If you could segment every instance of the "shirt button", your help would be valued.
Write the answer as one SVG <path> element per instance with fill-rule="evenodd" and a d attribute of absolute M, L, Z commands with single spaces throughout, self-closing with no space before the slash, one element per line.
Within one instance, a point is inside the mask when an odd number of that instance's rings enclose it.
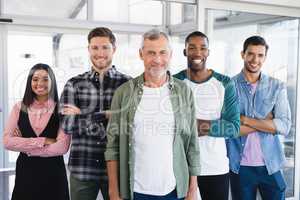
<path fill-rule="evenodd" d="M 97 145 L 101 144 L 99 143 L 101 142 L 97 142 Z"/>
<path fill-rule="evenodd" d="M 139 91 L 138 94 L 141 95 L 142 93 L 142 91 Z"/>
<path fill-rule="evenodd" d="M 131 146 L 131 143 L 129 143 L 129 146 Z"/>
<path fill-rule="evenodd" d="M 99 160 L 96 160 L 97 163 L 99 163 Z"/>

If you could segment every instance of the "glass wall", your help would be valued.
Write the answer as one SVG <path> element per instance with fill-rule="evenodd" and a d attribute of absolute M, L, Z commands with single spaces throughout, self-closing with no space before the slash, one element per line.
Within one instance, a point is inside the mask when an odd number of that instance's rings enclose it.
<path fill-rule="evenodd" d="M 170 24 L 174 25 L 177 24 L 185 23 L 190 22 L 196 22 L 197 20 L 196 16 L 198 15 L 196 13 L 197 9 L 197 5 L 195 4 L 191 4 L 173 3 L 173 2 L 169 4 L 170 6 L 171 13 L 170 18 Z"/>
<path fill-rule="evenodd" d="M 58 0 L 50 0 L 52 1 L 44 0 L 38 0 L 40 1 L 32 0 L 24 0 L 20 1 L 16 0 L 3 0 L 3 14 L 8 15 L 22 15 L 26 16 L 49 17 L 53 18 L 76 19 L 82 19 L 87 20 L 87 11 L 86 0 L 66 0 L 62 1 Z"/>
<path fill-rule="evenodd" d="M 121 0 L 123 1 L 115 0 L 93 0 L 93 6 L 94 20 L 108 21 L 117 22 L 131 23 L 136 24 L 146 24 L 161 25 L 163 19 L 162 15 L 163 11 L 163 6 L 161 1 L 154 1 L 150 0 L 146 1 L 134 0 Z"/>
<path fill-rule="evenodd" d="M 275 16 L 262 15 L 247 13 L 227 11 L 213 10 L 209 10 L 208 13 L 211 23 L 208 27 L 211 27 L 210 34 L 210 50 L 209 66 L 214 69 L 222 73 L 232 76 L 240 72 L 243 66 L 243 62 L 240 54 L 244 40 L 253 35 L 260 35 L 264 37 L 268 43 L 270 47 L 266 61 L 262 69 L 264 73 L 272 76 L 286 83 L 288 90 L 288 97 L 292 113 L 292 128 L 288 136 L 281 138 L 282 143 L 287 160 L 283 170 L 284 175 L 287 182 L 287 197 L 294 197 L 294 192 L 295 160 L 296 106 L 297 72 L 298 58 L 299 52 L 298 48 L 299 30 L 299 19 L 295 19 Z"/>

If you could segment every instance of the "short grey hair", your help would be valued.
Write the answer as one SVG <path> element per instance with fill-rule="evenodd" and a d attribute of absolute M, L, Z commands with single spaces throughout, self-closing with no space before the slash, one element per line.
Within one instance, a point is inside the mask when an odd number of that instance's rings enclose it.
<path fill-rule="evenodd" d="M 158 29 L 152 29 L 148 31 L 143 34 L 142 38 L 141 45 L 140 49 L 143 49 L 145 40 L 155 40 L 159 39 L 160 36 L 162 36 L 166 38 L 168 42 L 168 47 L 169 47 L 171 51 L 172 48 L 171 47 L 170 40 L 168 34 Z"/>

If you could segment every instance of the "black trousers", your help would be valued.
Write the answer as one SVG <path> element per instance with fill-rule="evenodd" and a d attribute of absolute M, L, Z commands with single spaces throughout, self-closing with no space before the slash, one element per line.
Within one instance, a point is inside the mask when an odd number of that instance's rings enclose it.
<path fill-rule="evenodd" d="M 242 194 L 240 188 L 240 179 L 239 174 L 235 174 L 234 172 L 230 171 L 230 184 L 232 200 L 242 200 Z"/>
<path fill-rule="evenodd" d="M 200 192 L 200 193 L 202 200 L 228 200 L 229 186 L 229 173 L 223 175 L 203 176 L 198 176 L 198 185 Z"/>

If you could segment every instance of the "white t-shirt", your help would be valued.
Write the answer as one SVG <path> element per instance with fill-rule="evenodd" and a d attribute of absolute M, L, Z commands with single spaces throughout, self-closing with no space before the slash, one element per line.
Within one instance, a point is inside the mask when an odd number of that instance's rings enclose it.
<path fill-rule="evenodd" d="M 194 97 L 196 110 L 196 118 L 204 120 L 213 120 L 220 119 L 224 100 L 225 89 L 222 83 L 214 77 L 211 77 L 208 81 L 201 83 L 195 83 L 187 79 L 184 80 L 191 89 L 192 89 Z M 198 137 L 200 153 L 200 159 L 201 175 L 218 175 L 225 174 L 229 172 L 229 161 L 227 155 L 227 151 L 225 142 L 225 138 L 220 138 L 208 136 L 202 136 Z"/>
<path fill-rule="evenodd" d="M 175 125 L 174 120 L 174 115 L 170 98 L 168 85 L 166 84 L 159 88 L 150 88 L 144 86 L 142 98 L 135 114 L 134 121 L 133 141 L 134 161 L 134 192 L 152 195 L 166 195 L 175 189 L 176 183 L 175 176 L 173 170 L 173 152 L 174 130 Z"/>

